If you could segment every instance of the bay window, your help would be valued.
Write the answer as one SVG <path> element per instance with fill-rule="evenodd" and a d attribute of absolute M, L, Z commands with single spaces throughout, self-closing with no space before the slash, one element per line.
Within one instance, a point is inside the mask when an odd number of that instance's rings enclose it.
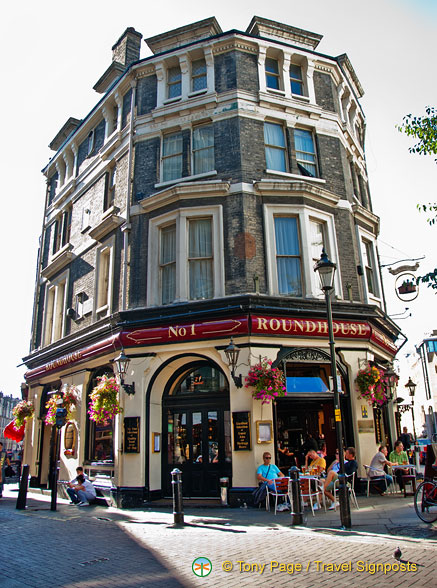
<path fill-rule="evenodd" d="M 315 147 L 312 133 L 309 130 L 295 129 L 294 134 L 297 166 L 302 174 L 313 177 L 317 177 L 317 164 Z"/>
<path fill-rule="evenodd" d="M 283 217 L 281 216 L 274 219 L 275 231 L 276 254 L 277 277 L 279 294 L 294 296 L 302 296 L 301 265 L 301 253 L 299 239 L 297 219 L 294 217 Z"/>

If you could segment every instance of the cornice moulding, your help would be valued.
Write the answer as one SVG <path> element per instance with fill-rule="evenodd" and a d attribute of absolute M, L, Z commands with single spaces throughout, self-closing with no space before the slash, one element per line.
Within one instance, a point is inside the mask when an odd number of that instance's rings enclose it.
<path fill-rule="evenodd" d="M 188 183 L 173 186 L 144 199 L 139 202 L 145 212 L 148 212 L 155 209 L 174 202 L 191 198 L 202 198 L 223 196 L 229 192 L 230 184 L 226 182 L 214 182 Z"/>

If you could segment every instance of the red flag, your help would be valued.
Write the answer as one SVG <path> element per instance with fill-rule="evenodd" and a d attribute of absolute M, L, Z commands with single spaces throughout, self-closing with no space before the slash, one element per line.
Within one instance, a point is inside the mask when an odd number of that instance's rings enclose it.
<path fill-rule="evenodd" d="M 5 438 L 8 438 L 18 442 L 22 441 L 24 437 L 25 428 L 25 424 L 17 430 L 14 426 L 15 421 L 11 421 L 4 429 L 3 434 Z"/>

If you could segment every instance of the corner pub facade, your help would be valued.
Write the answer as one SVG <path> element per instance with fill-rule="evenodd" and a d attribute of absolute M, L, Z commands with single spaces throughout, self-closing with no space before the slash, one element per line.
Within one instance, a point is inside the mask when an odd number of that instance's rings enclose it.
<path fill-rule="evenodd" d="M 333 312 L 345 445 L 355 445 L 362 476 L 380 441 L 394 442 L 397 432 L 394 400 L 376 412 L 360 397 L 354 382 L 358 370 L 369 362 L 386 367 L 393 364 L 399 329 L 386 315 L 377 254 L 378 218 L 372 211 L 364 153 L 365 118 L 359 102 L 363 90 L 346 53 L 335 58 L 316 51 L 322 35 L 254 16 L 246 31 L 223 32 L 214 17 L 145 40 L 152 55 L 140 59 L 141 34 L 129 27 L 113 47 L 113 61 L 93 88 L 102 96 L 84 120 L 69 118 L 50 145 L 55 153 L 43 171 L 47 179 L 44 223 L 39 252 L 31 347 L 26 363 L 27 398 L 33 402 L 36 416 L 26 425 L 25 462 L 30 464 L 31 486 L 46 487 L 55 458 L 52 427 L 43 424 L 48 396 L 68 384 L 76 387 L 79 401 L 72 419 L 60 432 L 60 479 L 71 479 L 80 464 L 117 506 L 130 507 L 171 495 L 171 471 L 177 466 L 182 472 L 184 497 L 219 497 L 219 478 L 229 477 L 231 504 L 256 484 L 256 470 L 266 449 L 285 468 L 277 449 L 279 443 L 298 454 L 307 435 L 326 439 L 328 458 L 335 456 L 336 443 L 325 301 L 313 269 L 324 247 L 337 266 Z M 124 384 L 135 384 L 135 394 L 119 393 L 122 413 L 104 425 L 95 425 L 87 415 L 90 394 L 99 376 L 114 373 L 114 359 L 123 349 L 130 361 Z M 251 388 L 237 386 L 224 352 L 232 337 L 240 352 L 235 374 L 244 380 L 251 366 L 266 358 L 285 371 L 288 392 L 272 406 L 253 399 Z"/>

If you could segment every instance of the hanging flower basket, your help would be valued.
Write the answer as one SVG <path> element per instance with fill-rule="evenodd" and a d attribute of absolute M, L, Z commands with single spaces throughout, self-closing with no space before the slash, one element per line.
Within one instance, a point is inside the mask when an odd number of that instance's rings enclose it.
<path fill-rule="evenodd" d="M 399 294 L 404 294 L 415 293 L 416 291 L 416 285 L 412 282 L 409 280 L 405 280 L 402 284 L 402 285 L 398 287 L 398 290 Z"/>
<path fill-rule="evenodd" d="M 376 407 L 380 407 L 386 403 L 388 399 L 387 394 L 387 385 L 388 383 L 383 370 L 368 364 L 367 366 L 358 372 L 357 377 L 355 381 L 358 387 L 360 394 L 359 398 L 362 398 L 366 400 L 370 406 Z"/>
<path fill-rule="evenodd" d="M 12 412 L 14 419 L 14 429 L 18 430 L 29 420 L 34 417 L 34 407 L 31 401 L 22 400 L 15 406 Z"/>
<path fill-rule="evenodd" d="M 88 412 L 90 419 L 98 423 L 104 424 L 113 419 L 118 414 L 122 412 L 119 402 L 119 386 L 115 377 L 111 377 L 105 375 L 98 378 L 98 384 L 93 390 L 90 396 L 91 400 Z"/>
<path fill-rule="evenodd" d="M 272 361 L 264 357 L 260 362 L 250 368 L 248 375 L 245 379 L 245 388 L 253 387 L 252 396 L 256 399 L 261 400 L 263 405 L 274 401 L 279 397 L 285 396 L 286 387 L 284 373 L 278 368 L 272 368 Z"/>
<path fill-rule="evenodd" d="M 58 407 L 57 402 L 59 399 L 63 399 L 63 405 L 67 410 L 67 420 L 72 420 L 72 413 L 76 410 L 77 402 L 77 397 L 78 391 L 76 387 L 72 386 L 68 386 L 66 390 L 63 395 L 59 394 L 52 395 L 50 399 L 47 402 L 45 406 L 47 409 L 47 413 L 44 421 L 46 425 L 56 425 L 56 411 Z"/>

